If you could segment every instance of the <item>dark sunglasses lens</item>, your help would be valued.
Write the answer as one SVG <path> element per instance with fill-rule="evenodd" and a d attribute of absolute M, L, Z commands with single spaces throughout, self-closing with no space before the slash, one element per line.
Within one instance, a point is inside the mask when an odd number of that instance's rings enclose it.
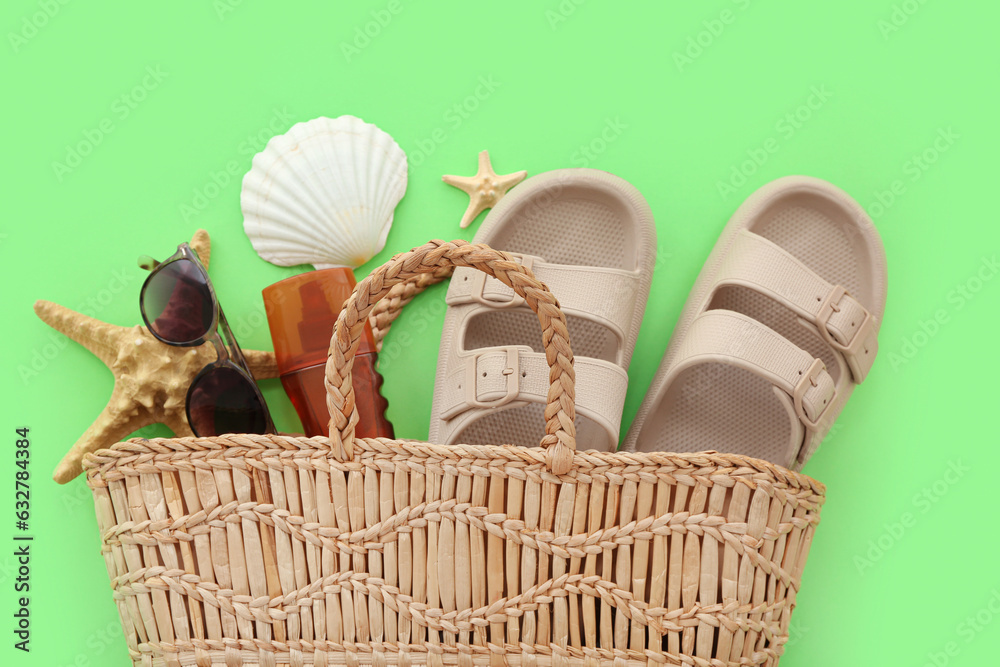
<path fill-rule="evenodd" d="M 216 366 L 197 378 L 189 390 L 187 410 L 190 424 L 194 432 L 200 436 L 211 436 L 229 433 L 243 433 L 264 434 L 267 428 L 265 409 L 254 386 L 246 376 L 232 367 Z"/>
<path fill-rule="evenodd" d="M 150 330 L 162 339 L 175 343 L 185 343 L 197 340 L 205 336 L 211 327 L 213 318 L 213 306 L 212 297 L 204 275 L 194 262 L 182 259 L 165 265 L 147 279 L 141 305 Z"/>

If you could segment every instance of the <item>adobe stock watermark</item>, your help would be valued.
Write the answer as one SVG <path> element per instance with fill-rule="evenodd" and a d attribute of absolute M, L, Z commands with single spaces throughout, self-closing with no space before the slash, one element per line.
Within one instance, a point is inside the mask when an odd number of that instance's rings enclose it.
<path fill-rule="evenodd" d="M 62 508 L 61 519 L 65 519 L 73 515 L 82 508 L 92 513 L 94 506 L 94 500 L 92 492 L 86 483 L 81 479 L 59 486 L 59 500 Z M 169 429 L 161 424 L 150 424 L 139 429 L 121 440 L 136 438 L 150 438 L 166 429 L 169 433 Z M 0 566 L 0 585 L 3 584 L 5 571 L 4 567 Z"/>
<path fill-rule="evenodd" d="M 554 9 L 550 8 L 545 11 L 545 17 L 552 31 L 557 30 L 560 25 L 568 20 L 577 10 L 581 6 L 587 2 L 587 0 L 561 0 Z"/>
<path fill-rule="evenodd" d="M 20 29 L 16 32 L 8 32 L 8 40 L 14 53 L 18 53 L 22 47 L 39 34 L 41 30 L 45 28 L 54 17 L 59 14 L 63 6 L 67 5 L 72 0 L 39 0 L 37 4 L 38 10 L 22 18 Z"/>
<path fill-rule="evenodd" d="M 665 246 L 658 244 L 656 258 L 654 264 L 654 273 L 663 269 L 674 256 L 672 252 L 666 250 Z"/>
<path fill-rule="evenodd" d="M 974 642 L 979 635 L 987 629 L 1000 615 L 1000 588 L 994 587 L 989 593 L 989 597 L 983 606 L 973 613 L 966 616 L 955 628 L 954 633 L 959 639 L 949 641 L 939 650 L 928 652 L 922 667 L 946 667 L 962 653 L 963 649 Z"/>
<path fill-rule="evenodd" d="M 236 339 L 245 341 L 262 329 L 268 328 L 267 311 L 266 307 L 261 299 L 257 299 L 256 305 L 249 311 L 230 321 L 230 326 Z M 331 329 L 330 335 L 333 336 L 333 330 Z"/>
<path fill-rule="evenodd" d="M 403 10 L 404 6 L 400 0 L 390 0 L 383 8 L 370 10 L 371 19 L 360 25 L 356 26 L 351 41 L 341 41 L 339 46 L 345 61 L 349 63 L 371 45 Z"/>
<path fill-rule="evenodd" d="M 866 208 L 867 212 L 872 219 L 876 220 L 883 216 L 900 198 L 908 192 L 908 183 L 917 183 L 957 142 L 962 137 L 954 131 L 952 127 L 938 128 L 936 135 L 927 147 L 910 157 L 902 164 L 901 169 L 904 178 L 898 178 L 892 181 L 886 189 L 874 192 L 875 201 L 870 202 Z"/>
<path fill-rule="evenodd" d="M 795 645 L 811 632 L 811 628 L 803 625 L 797 617 L 792 617 L 789 623 L 788 633 L 789 639 L 784 645 L 785 649 Z"/>
<path fill-rule="evenodd" d="M 701 396 L 708 392 L 715 392 L 719 387 L 733 382 L 733 366 L 722 363 L 710 363 L 689 379 L 685 381 L 681 389 L 681 393 L 685 400 L 691 400 Z M 746 356 L 748 350 L 759 348 L 761 339 L 764 334 L 762 330 L 746 322 L 739 323 L 740 330 L 737 334 L 729 337 L 725 347 L 724 354 L 730 357 L 739 358 Z"/>
<path fill-rule="evenodd" d="M 243 0 L 213 0 L 213 8 L 219 21 L 224 21 L 227 17 L 230 14 L 243 4 Z"/>
<path fill-rule="evenodd" d="M 887 18 L 879 19 L 876 24 L 884 40 L 888 40 L 890 36 L 897 32 L 926 4 L 928 0 L 904 0 L 904 1 L 893 5 L 892 10 Z"/>
<path fill-rule="evenodd" d="M 419 303 L 410 303 L 404 310 L 409 314 L 406 320 L 406 328 L 394 331 L 390 330 L 389 335 L 384 339 L 382 348 L 378 354 L 378 371 L 383 372 L 391 366 L 394 361 L 404 355 L 405 351 L 411 347 L 415 340 L 414 336 L 420 335 L 434 322 L 439 320 L 443 317 L 447 307 L 443 296 L 438 298 L 434 297 L 419 299 Z"/>
<path fill-rule="evenodd" d="M 0 585 L 3 585 L 16 576 L 18 571 L 18 564 L 15 559 L 10 556 L 6 556 L 0 563 Z"/>
<path fill-rule="evenodd" d="M 903 512 L 897 520 L 883 525 L 884 531 L 876 538 L 868 541 L 867 548 L 864 552 L 854 556 L 854 562 L 859 574 L 863 575 L 878 562 L 919 523 L 920 518 L 930 512 L 954 486 L 960 482 L 973 469 L 959 460 L 948 461 L 947 468 L 942 476 L 913 495 L 911 499 L 912 511 Z"/>
<path fill-rule="evenodd" d="M 947 308 L 938 308 L 929 318 L 918 321 L 918 328 L 910 334 L 903 337 L 895 351 L 888 354 L 888 360 L 893 370 L 898 372 L 900 368 L 908 364 L 939 334 L 943 327 L 950 323 L 954 314 L 963 310 L 994 278 L 1000 270 L 1000 265 L 995 254 L 982 257 L 977 269 L 965 280 L 955 285 L 946 295 Z"/>
<path fill-rule="evenodd" d="M 86 508 L 94 508 L 93 496 L 88 486 L 84 483 L 75 482 L 61 486 L 62 493 L 59 496 L 63 510 L 62 515 L 63 519 L 76 513 L 81 507 Z M 137 433 L 133 437 L 146 437 Z"/>
<path fill-rule="evenodd" d="M 125 644 L 121 622 L 117 620 L 113 620 L 104 627 L 91 632 L 85 640 L 86 651 L 82 651 L 75 656 L 72 662 L 57 667 L 96 667 L 119 662 L 121 657 L 125 655 Z M 118 648 L 122 656 L 112 655 L 106 660 L 101 657 L 112 648 Z"/>
<path fill-rule="evenodd" d="M 746 158 L 739 163 L 732 166 L 727 179 L 717 181 L 716 187 L 723 201 L 747 184 L 752 176 L 769 161 L 769 159 L 781 149 L 782 143 L 791 140 L 835 95 L 824 84 L 812 86 L 804 101 L 789 111 L 776 121 L 773 127 L 774 134 L 766 139 L 757 146 L 746 150 Z"/>
<path fill-rule="evenodd" d="M 139 83 L 113 100 L 110 106 L 110 114 L 102 119 L 93 127 L 85 128 L 82 132 L 82 138 L 74 144 L 67 144 L 65 148 L 65 156 L 62 161 L 53 161 L 51 165 L 58 182 L 62 182 L 66 176 L 80 166 L 85 158 L 93 153 L 94 149 L 100 144 L 147 99 L 150 93 L 159 87 L 170 74 L 157 65 L 146 67 L 145 74 Z"/>
<path fill-rule="evenodd" d="M 686 67 L 693 65 L 706 51 L 712 47 L 728 28 L 736 22 L 740 14 L 751 6 L 751 0 L 731 0 L 736 10 L 728 8 L 721 10 L 716 17 L 702 21 L 702 29 L 696 33 L 689 36 L 683 49 L 673 51 L 673 60 L 678 72 L 683 73 Z"/>
<path fill-rule="evenodd" d="M 614 119 L 606 117 L 604 126 L 596 136 L 587 143 L 582 145 L 571 155 L 570 160 L 574 167 L 587 167 L 608 149 L 610 145 L 617 141 L 628 127 L 617 115 Z"/>
<path fill-rule="evenodd" d="M 205 182 L 200 186 L 193 188 L 191 200 L 179 204 L 179 211 L 182 219 L 186 222 L 196 218 L 209 207 L 210 203 L 221 195 L 227 188 L 235 183 L 241 183 L 244 173 L 248 168 L 245 160 L 231 159 L 218 169 L 210 171 Z M 284 106 L 281 110 L 273 108 L 272 115 L 267 124 L 257 131 L 248 135 L 237 147 L 237 154 L 243 157 L 251 157 L 263 149 L 272 137 L 288 129 L 293 117 Z"/>
<path fill-rule="evenodd" d="M 409 164 L 413 167 L 419 167 L 429 157 L 449 138 L 450 134 L 458 130 L 502 84 L 494 79 L 492 75 L 480 75 L 476 86 L 472 93 L 447 108 L 442 115 L 442 120 L 445 125 L 434 128 L 425 138 L 416 140 L 415 147 L 407 151 Z"/>
<path fill-rule="evenodd" d="M 27 386 L 30 381 L 45 371 L 53 360 L 57 358 L 70 342 L 69 338 L 46 325 L 45 342 L 31 351 L 28 363 L 19 365 L 17 371 L 23 385 Z M 77 306 L 74 310 L 95 319 L 115 300 L 136 277 L 136 272 L 124 268 L 112 272 L 112 277 L 106 285 Z"/>

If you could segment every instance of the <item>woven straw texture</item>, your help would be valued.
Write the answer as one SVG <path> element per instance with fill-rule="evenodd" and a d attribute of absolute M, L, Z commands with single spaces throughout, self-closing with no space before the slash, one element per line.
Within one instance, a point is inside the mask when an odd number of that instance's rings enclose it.
<path fill-rule="evenodd" d="M 208 438 L 134 439 L 88 456 L 84 465 L 93 494 L 112 588 L 134 665 L 152 666 L 504 665 L 776 665 L 787 639 L 790 617 L 825 491 L 815 480 L 759 460 L 711 452 L 694 454 L 582 452 L 575 450 L 572 359 L 563 316 L 550 292 L 510 257 L 482 246 L 437 241 L 397 256 L 360 283 L 338 319 L 326 375 L 332 417 L 330 438 L 236 435 Z M 513 287 L 538 314 L 552 375 L 542 447 L 441 446 L 411 441 L 353 438 L 357 418 L 350 381 L 353 355 L 373 303 L 407 281 L 419 288 L 419 275 L 443 277 L 450 266 L 475 266 Z"/>

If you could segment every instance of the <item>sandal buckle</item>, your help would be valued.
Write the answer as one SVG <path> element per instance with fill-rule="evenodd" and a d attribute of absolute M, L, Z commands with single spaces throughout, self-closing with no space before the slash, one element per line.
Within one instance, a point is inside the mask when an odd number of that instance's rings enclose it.
<path fill-rule="evenodd" d="M 467 362 L 465 385 L 465 399 L 467 406 L 479 408 L 496 408 L 508 404 L 517 398 L 520 393 L 519 370 L 519 358 L 520 348 L 515 346 L 505 346 L 495 349 L 491 352 L 502 350 L 506 353 L 506 363 L 501 373 L 506 379 L 506 394 L 500 398 L 482 402 L 478 397 L 479 393 L 477 381 L 479 380 L 478 363 L 480 358 L 491 353 L 486 352 L 473 355 L 468 358 Z"/>
<path fill-rule="evenodd" d="M 836 391 L 816 420 L 811 420 L 806 414 L 803 402 L 804 397 L 808 390 L 817 386 L 820 373 L 826 371 L 826 367 L 821 359 L 815 358 L 807 371 L 802 377 L 794 388 L 792 393 L 793 403 L 796 414 L 808 431 L 817 432 L 836 400 Z"/>
<path fill-rule="evenodd" d="M 491 308 L 501 310 L 516 308 L 524 304 L 525 300 L 514 291 L 512 298 L 506 301 L 489 300 L 484 296 L 488 278 L 501 282 L 482 271 L 476 270 L 471 278 L 472 283 L 469 297 L 472 301 Z M 506 253 L 523 267 L 531 271 L 533 267 L 533 257 L 514 253 Z"/>
<path fill-rule="evenodd" d="M 856 330 L 851 340 L 846 344 L 842 344 L 834 338 L 829 329 L 829 321 L 833 314 L 841 310 L 839 305 L 844 296 L 849 296 L 849 292 L 841 285 L 835 285 L 823 301 L 816 317 L 816 325 L 822 338 L 832 347 L 842 353 L 850 369 L 856 383 L 862 382 L 866 377 L 874 358 L 873 351 L 865 348 L 874 331 L 874 318 L 868 310 L 864 308 L 864 319 Z M 862 363 L 862 352 L 865 356 L 872 355 Z"/>

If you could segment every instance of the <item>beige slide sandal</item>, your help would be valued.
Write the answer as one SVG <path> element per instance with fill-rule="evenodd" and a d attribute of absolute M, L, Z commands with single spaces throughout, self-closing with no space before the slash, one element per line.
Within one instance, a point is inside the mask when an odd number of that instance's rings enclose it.
<path fill-rule="evenodd" d="M 762 459 L 796 470 L 814 453 L 856 386 L 866 378 L 877 353 L 877 334 L 884 312 L 887 284 L 886 260 L 881 240 L 869 217 L 853 199 L 836 187 L 817 178 L 790 176 L 772 182 L 751 195 L 730 220 L 695 283 L 649 391 L 623 444 L 625 450 L 684 452 L 714 450 Z"/>
<path fill-rule="evenodd" d="M 628 379 L 627 372 L 647 300 L 656 253 L 655 230 L 651 209 L 635 187 L 615 175 L 592 169 L 562 169 L 534 176 L 515 187 L 487 216 L 473 241 L 507 252 L 536 275 L 553 292 L 566 316 L 575 357 L 577 418 L 576 431 L 580 448 L 613 451 L 617 446 Z M 437 444 L 508 444 L 534 447 L 540 441 L 549 386 L 549 371 L 535 315 L 508 286 L 476 269 L 458 268 L 451 279 L 436 378 L 429 439 Z"/>

